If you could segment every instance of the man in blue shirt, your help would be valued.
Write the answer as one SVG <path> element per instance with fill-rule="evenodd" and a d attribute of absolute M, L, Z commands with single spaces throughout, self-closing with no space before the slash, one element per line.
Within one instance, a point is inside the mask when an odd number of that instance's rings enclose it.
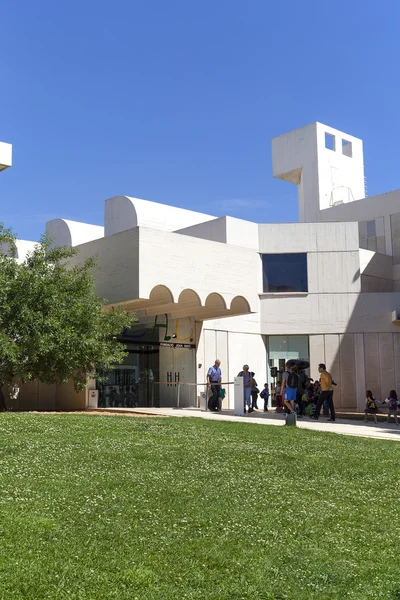
<path fill-rule="evenodd" d="M 216 359 L 214 365 L 209 368 L 207 376 L 208 388 L 211 389 L 212 396 L 209 398 L 208 405 L 209 410 L 214 411 L 221 410 L 222 402 L 220 397 L 220 393 L 222 377 L 220 366 L 221 363 L 219 359 Z"/>

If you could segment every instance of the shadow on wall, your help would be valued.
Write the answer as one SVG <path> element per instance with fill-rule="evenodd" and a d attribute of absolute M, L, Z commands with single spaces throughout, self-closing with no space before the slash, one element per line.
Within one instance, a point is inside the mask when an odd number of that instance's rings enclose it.
<path fill-rule="evenodd" d="M 335 407 L 364 411 L 366 390 L 370 388 L 376 398 L 381 400 L 387 397 L 391 388 L 400 391 L 400 329 L 392 323 L 392 312 L 400 307 L 400 293 L 365 293 L 361 292 L 355 302 L 345 333 L 341 334 L 326 334 L 313 336 L 313 369 L 312 376 L 316 377 L 315 364 L 324 361 L 338 385 L 335 389 Z"/>

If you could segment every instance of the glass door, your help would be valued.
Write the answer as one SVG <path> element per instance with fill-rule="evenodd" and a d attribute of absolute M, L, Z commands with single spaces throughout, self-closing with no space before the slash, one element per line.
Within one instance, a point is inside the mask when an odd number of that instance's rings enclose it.
<path fill-rule="evenodd" d="M 292 336 L 268 336 L 268 379 L 271 392 L 272 406 L 275 406 L 275 386 L 279 384 L 282 380 L 282 376 L 285 370 L 286 362 L 290 359 L 300 359 L 309 360 L 309 337 L 304 335 L 296 335 Z"/>
<path fill-rule="evenodd" d="M 179 407 L 185 407 L 196 406 L 197 394 L 195 385 L 183 385 L 186 383 L 195 383 L 195 349 L 191 348 L 185 348 L 166 344 L 160 347 L 160 406 L 170 407 L 174 407 L 178 406 L 178 387 L 179 389 Z"/>
<path fill-rule="evenodd" d="M 102 374 L 101 380 L 97 380 L 96 386 L 99 391 L 99 407 L 119 408 L 127 408 L 159 406 L 159 387 L 153 383 L 159 379 L 159 346 L 127 344 L 128 354 L 123 364 L 114 366 L 112 370 Z"/>

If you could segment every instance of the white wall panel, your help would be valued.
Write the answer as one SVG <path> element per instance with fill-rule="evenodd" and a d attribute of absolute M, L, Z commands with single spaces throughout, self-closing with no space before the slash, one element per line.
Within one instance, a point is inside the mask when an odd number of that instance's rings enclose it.
<path fill-rule="evenodd" d="M 395 379 L 395 389 L 400 396 L 400 333 L 393 333 L 393 349 L 394 357 Z"/>
<path fill-rule="evenodd" d="M 230 382 L 241 371 L 244 364 L 248 364 L 250 368 L 254 373 L 258 384 L 261 386 L 267 381 L 266 377 L 267 373 L 267 360 L 265 344 L 261 335 L 230 333 L 228 335 L 229 363 L 229 372 Z M 231 399 L 231 407 L 233 400 L 233 396 Z"/>
<path fill-rule="evenodd" d="M 335 406 L 339 408 L 342 407 L 342 388 L 343 382 L 341 381 L 340 362 L 340 335 L 325 335 L 325 353 L 327 370 L 331 373 L 333 379 L 337 383 L 337 387 L 334 388 L 334 398 Z"/>
<path fill-rule="evenodd" d="M 381 396 L 386 397 L 389 393 L 391 389 L 395 389 L 396 384 L 395 363 L 393 339 L 393 334 L 389 333 L 381 333 L 378 335 L 379 349 L 379 362 L 380 384 Z"/>
<path fill-rule="evenodd" d="M 310 335 L 309 338 L 310 367 L 310 376 L 315 380 L 319 379 L 318 364 L 326 362 L 325 353 L 325 341 L 323 335 Z"/>
<path fill-rule="evenodd" d="M 228 333 L 225 331 L 216 331 L 216 356 L 221 362 L 222 379 L 224 383 L 230 380 L 228 378 L 229 374 L 229 364 Z M 224 386 L 227 392 L 227 396 L 223 403 L 223 408 L 227 408 L 229 406 L 230 396 L 230 392 L 234 389 L 230 390 L 231 386 Z"/>
<path fill-rule="evenodd" d="M 339 336 L 340 347 L 339 351 L 340 359 L 340 382 L 341 388 L 342 408 L 353 408 L 357 406 L 356 381 L 354 371 L 355 352 L 354 345 L 354 338 L 353 334 L 344 334 Z"/>
<path fill-rule="evenodd" d="M 379 398 L 381 397 L 381 384 L 380 371 L 379 348 L 379 341 L 377 333 L 367 333 L 364 337 L 365 358 L 366 378 L 366 388 L 369 389 Z"/>
<path fill-rule="evenodd" d="M 356 394 L 356 403 L 355 405 L 359 411 L 363 411 L 365 408 L 366 375 L 365 365 L 364 334 L 354 334 L 354 341 L 355 350 L 354 354 L 355 358 L 354 362 L 355 368 Z"/>

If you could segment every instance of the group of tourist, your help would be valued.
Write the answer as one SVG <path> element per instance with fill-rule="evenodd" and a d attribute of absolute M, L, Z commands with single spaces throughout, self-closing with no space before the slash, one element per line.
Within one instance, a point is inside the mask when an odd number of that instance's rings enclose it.
<path fill-rule="evenodd" d="M 324 363 L 319 364 L 318 369 L 320 376 L 319 381 L 315 381 L 306 375 L 300 360 L 298 365 L 293 361 L 287 361 L 286 369 L 282 376 L 282 381 L 278 381 L 273 390 L 276 412 L 285 412 L 289 414 L 296 414 L 298 418 L 307 416 L 318 421 L 322 408 L 329 422 L 335 422 L 336 417 L 333 397 L 335 384 Z M 255 373 L 250 370 L 248 365 L 244 365 L 238 376 L 243 378 L 244 402 L 244 412 L 250 413 L 258 409 L 258 396 L 264 401 L 263 411 L 268 413 L 268 405 L 271 394 L 268 383 L 264 383 L 264 387 L 260 393 L 255 377 Z M 400 403 L 395 390 L 391 390 L 387 398 L 383 401 L 376 400 L 371 391 L 367 389 L 365 404 L 365 420 L 367 420 L 368 414 L 372 414 L 376 423 L 380 405 L 387 407 L 388 413 L 387 420 L 389 424 L 392 413 L 397 426 L 399 425 L 398 414 Z M 222 381 L 221 362 L 217 359 L 212 367 L 208 370 L 207 379 L 210 395 L 208 402 L 208 408 L 212 411 L 220 411 L 222 407 L 221 383 Z"/>
<path fill-rule="evenodd" d="M 300 418 L 306 415 L 314 419 L 318 420 L 320 416 L 321 408 L 324 407 L 324 413 L 329 416 L 328 421 L 333 423 L 336 418 L 335 410 L 333 400 L 333 388 L 336 384 L 327 370 L 325 364 L 319 363 L 318 370 L 321 376 L 318 382 L 306 376 L 304 369 L 289 361 L 286 365 L 286 369 L 282 377 L 282 382 L 278 382 L 280 402 L 289 414 L 296 414 Z"/>
<path fill-rule="evenodd" d="M 335 411 L 333 403 L 333 387 L 334 383 L 324 364 L 319 364 L 320 382 L 315 382 L 306 376 L 305 371 L 289 361 L 283 374 L 282 382 L 278 382 L 274 390 L 277 412 L 284 410 L 289 413 L 296 413 L 300 418 L 307 414 L 315 419 L 319 418 L 322 405 L 330 412 L 330 421 L 335 421 Z M 271 393 L 267 382 L 261 392 L 255 379 L 255 374 L 246 363 L 237 375 L 243 378 L 244 400 L 244 412 L 250 413 L 258 409 L 258 397 L 260 396 L 264 402 L 263 410 L 267 413 L 269 400 Z M 210 395 L 208 402 L 208 408 L 212 411 L 220 411 L 222 406 L 221 395 L 221 384 L 222 380 L 221 363 L 218 358 L 212 367 L 208 370 L 207 379 Z M 307 410 L 315 401 L 315 409 Z"/>

